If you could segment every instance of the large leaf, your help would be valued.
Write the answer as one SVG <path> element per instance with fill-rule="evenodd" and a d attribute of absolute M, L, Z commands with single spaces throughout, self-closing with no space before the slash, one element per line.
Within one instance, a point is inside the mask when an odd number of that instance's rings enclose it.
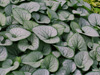
<path fill-rule="evenodd" d="M 38 26 L 33 28 L 33 32 L 43 41 L 46 43 L 50 43 L 50 44 L 54 43 L 58 43 L 60 40 L 58 36 L 57 35 L 57 30 L 51 26 Z"/>
<path fill-rule="evenodd" d="M 83 38 L 80 34 L 76 33 L 69 39 L 68 44 L 68 45 L 74 49 L 74 50 L 77 49 L 81 50 L 82 52 L 83 50 L 86 51 L 87 49 L 87 47 L 85 42 Z"/>
<path fill-rule="evenodd" d="M 20 24 L 24 24 L 22 23 L 26 20 L 30 20 L 31 16 L 31 15 L 27 10 L 20 8 L 13 8 L 12 13 L 13 11 L 13 16 Z"/>
<path fill-rule="evenodd" d="M 81 51 L 75 55 L 74 60 L 77 66 L 77 67 L 82 68 L 83 72 L 84 71 L 90 70 L 89 69 L 93 63 L 93 61 L 90 57 L 87 51 Z"/>
<path fill-rule="evenodd" d="M 0 47 L 0 61 L 2 61 L 6 60 L 7 56 L 8 56 L 7 49 L 4 47 Z"/>
<path fill-rule="evenodd" d="M 35 68 L 39 67 L 42 61 L 43 60 L 40 60 L 43 56 L 41 52 L 37 51 L 33 52 L 32 52 L 27 55 L 22 59 L 22 63 L 25 64 L 29 65 Z"/>
<path fill-rule="evenodd" d="M 26 39 L 19 41 L 18 46 L 18 48 L 22 51 L 26 51 L 28 49 L 32 50 L 36 50 L 39 46 L 39 40 L 36 35 L 32 34 L 34 35 L 32 35 Z"/>
<path fill-rule="evenodd" d="M 29 37 L 31 33 L 28 31 L 22 28 L 16 27 L 17 28 L 13 28 L 9 30 L 9 33 L 4 34 L 12 41 L 16 41 L 24 39 L 28 37 L 28 35 Z"/>
<path fill-rule="evenodd" d="M 99 22 L 100 18 L 100 14 L 93 13 L 89 15 L 88 19 L 91 25 L 95 26 L 98 25 L 100 26 L 100 20 Z"/>
<path fill-rule="evenodd" d="M 59 62 L 57 58 L 53 55 L 50 55 L 46 56 L 41 64 L 41 68 L 47 69 L 51 72 L 56 72 L 57 71 L 59 66 Z"/>
<path fill-rule="evenodd" d="M 32 75 L 49 75 L 49 71 L 45 69 L 39 69 L 35 71 Z"/>
<path fill-rule="evenodd" d="M 0 13 L 0 25 L 3 26 L 6 24 L 6 18 L 4 14 Z"/>
<path fill-rule="evenodd" d="M 57 46 L 55 46 L 60 52 L 62 55 L 63 56 L 66 58 L 72 58 L 74 56 L 74 52 L 71 48 L 67 47 Z"/>
<path fill-rule="evenodd" d="M 35 11 L 37 11 L 41 8 L 40 7 L 39 3 L 35 2 L 31 2 L 27 3 L 24 3 L 18 6 L 19 7 L 27 10 L 31 13 Z"/>
<path fill-rule="evenodd" d="M 81 28 L 83 29 L 82 30 L 84 31 L 83 35 L 84 34 L 88 36 L 95 37 L 99 37 L 99 33 L 93 28 L 89 26 L 85 26 Z"/>

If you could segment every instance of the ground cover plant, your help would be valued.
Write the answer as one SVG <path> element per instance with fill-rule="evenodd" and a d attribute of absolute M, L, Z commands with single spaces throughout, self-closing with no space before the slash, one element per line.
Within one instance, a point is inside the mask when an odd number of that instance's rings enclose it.
<path fill-rule="evenodd" d="M 100 32 L 100 14 L 96 13 L 92 10 L 92 6 L 88 3 L 82 0 L 0 0 L 0 75 L 100 75 L 100 36 L 99 38 Z"/>

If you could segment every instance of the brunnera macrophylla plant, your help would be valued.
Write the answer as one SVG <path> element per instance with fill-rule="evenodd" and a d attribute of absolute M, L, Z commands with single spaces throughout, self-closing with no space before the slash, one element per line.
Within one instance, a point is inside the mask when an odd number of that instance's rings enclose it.
<path fill-rule="evenodd" d="M 0 75 L 100 75 L 100 23 L 100 14 L 95 13 L 91 12 L 91 5 L 87 3 L 82 0 L 0 0 Z"/>

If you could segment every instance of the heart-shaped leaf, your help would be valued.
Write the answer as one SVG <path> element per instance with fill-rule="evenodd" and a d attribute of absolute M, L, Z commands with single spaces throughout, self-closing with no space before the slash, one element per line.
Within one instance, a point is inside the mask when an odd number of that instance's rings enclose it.
<path fill-rule="evenodd" d="M 87 51 L 82 51 L 78 53 L 77 53 L 74 58 L 75 64 L 78 66 L 76 67 L 82 68 L 83 72 L 84 71 L 90 70 L 89 69 L 93 63 L 93 61 L 90 57 Z"/>
<path fill-rule="evenodd" d="M 30 20 L 31 16 L 31 15 L 27 10 L 20 8 L 13 8 L 12 13 L 13 11 L 13 16 L 20 24 L 24 24 L 22 23 L 26 20 Z"/>
<path fill-rule="evenodd" d="M 43 56 L 41 52 L 37 51 L 36 52 L 32 52 L 27 55 L 22 59 L 22 63 L 25 64 L 29 65 L 35 68 L 39 67 L 41 63 L 43 60 L 40 60 Z"/>
<path fill-rule="evenodd" d="M 43 62 L 41 64 L 41 68 L 47 69 L 51 72 L 53 72 L 57 71 L 59 66 L 59 62 L 57 58 L 53 55 L 48 55 L 48 56 L 44 58 Z"/>
<path fill-rule="evenodd" d="M 16 27 L 17 28 L 13 28 L 9 30 L 9 33 L 4 34 L 12 41 L 16 41 L 24 39 L 28 37 L 28 35 L 29 37 L 31 33 L 28 31 L 22 28 Z"/>
<path fill-rule="evenodd" d="M 43 41 L 46 43 L 50 43 L 50 44 L 54 43 L 58 43 L 60 40 L 58 36 L 57 35 L 57 30 L 51 26 L 38 26 L 33 28 L 33 32 Z"/>

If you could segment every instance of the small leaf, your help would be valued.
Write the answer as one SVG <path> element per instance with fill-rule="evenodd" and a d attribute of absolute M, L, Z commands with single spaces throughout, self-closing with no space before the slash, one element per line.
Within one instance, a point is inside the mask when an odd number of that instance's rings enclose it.
<path fill-rule="evenodd" d="M 41 64 L 41 68 L 47 69 L 51 72 L 56 72 L 57 71 L 59 66 L 59 62 L 57 58 L 53 55 L 50 55 L 46 56 Z"/>

